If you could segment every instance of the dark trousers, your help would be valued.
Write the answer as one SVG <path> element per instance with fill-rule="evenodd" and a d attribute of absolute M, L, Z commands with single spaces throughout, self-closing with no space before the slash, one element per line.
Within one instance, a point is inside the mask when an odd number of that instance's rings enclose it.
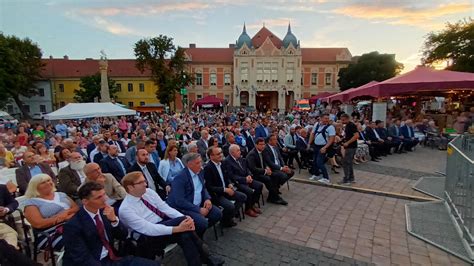
<path fill-rule="evenodd" d="M 309 167 L 311 167 L 310 162 L 310 160 L 313 155 L 312 151 L 310 149 L 306 149 L 304 150 L 300 150 L 299 153 L 300 153 L 302 166 Z"/>
<path fill-rule="evenodd" d="M 269 199 L 273 199 L 278 198 L 278 191 L 279 185 L 268 175 L 256 175 L 255 174 L 254 179 L 264 184 L 267 189 L 269 192 L 268 197 Z"/>
<path fill-rule="evenodd" d="M 188 232 L 176 233 L 171 235 L 157 236 L 146 236 L 142 235 L 138 240 L 138 256 L 150 259 L 154 259 L 156 255 L 160 252 L 169 244 L 177 243 L 182 249 L 188 265 L 201 265 L 202 247 L 202 242 L 193 230 Z M 177 226 L 187 217 L 184 216 L 160 222 L 159 224 L 170 226 Z"/>
<path fill-rule="evenodd" d="M 410 151 L 412 151 L 410 150 L 420 142 L 418 140 L 414 138 L 415 139 L 404 139 L 403 142 L 403 146 L 405 150 Z"/>
<path fill-rule="evenodd" d="M 259 201 L 263 188 L 263 183 L 260 182 L 256 180 L 253 180 L 252 183 L 248 184 L 238 184 L 235 186 L 239 189 L 238 190 L 245 194 L 247 196 L 247 200 L 245 204 L 245 209 L 247 210 L 251 208 Z"/>
<path fill-rule="evenodd" d="M 113 261 L 108 258 L 108 257 L 104 258 L 101 262 L 101 265 L 108 266 L 159 266 L 161 262 L 153 260 L 140 257 L 128 256 L 126 256 L 117 261 Z"/>
<path fill-rule="evenodd" d="M 193 218 L 195 226 L 196 232 L 201 239 L 202 239 L 203 236 L 207 228 L 211 227 L 219 221 L 220 221 L 222 217 L 222 213 L 220 209 L 213 205 L 211 209 L 206 217 L 202 216 L 201 213 L 197 212 L 190 211 L 180 210 L 180 212 Z"/>
<path fill-rule="evenodd" d="M 345 152 L 342 162 L 342 165 L 344 173 L 344 177 L 343 182 L 354 181 L 353 161 L 354 156 L 357 148 L 347 148 L 346 147 Z"/>
<path fill-rule="evenodd" d="M 329 180 L 329 176 L 325 165 L 326 161 L 326 153 L 322 154 L 320 151 L 323 146 L 324 148 L 324 145 L 314 145 L 313 152 L 313 171 L 311 171 L 317 175 L 322 174 L 324 178 Z"/>
<path fill-rule="evenodd" d="M 247 199 L 247 196 L 243 193 L 238 191 L 234 191 L 234 195 L 232 196 L 227 195 L 229 194 L 220 195 L 222 196 L 218 196 L 212 201 L 214 201 L 216 205 L 220 206 L 223 208 L 222 215 L 222 223 L 225 224 L 229 224 L 232 220 L 233 216 L 234 218 L 237 210 L 244 204 Z M 235 203 L 234 203 L 230 201 L 235 201 Z"/>
<path fill-rule="evenodd" d="M 15 265 L 34 266 L 41 266 L 42 264 L 34 261 L 10 245 L 4 240 L 0 238 L 0 265 L 11 266 Z"/>
<path fill-rule="evenodd" d="M 298 151 L 295 149 L 289 149 L 287 153 L 288 155 L 288 165 L 293 165 L 293 161 L 295 158 L 297 163 L 298 165 L 300 169 L 302 165 L 300 159 L 298 155 Z"/>

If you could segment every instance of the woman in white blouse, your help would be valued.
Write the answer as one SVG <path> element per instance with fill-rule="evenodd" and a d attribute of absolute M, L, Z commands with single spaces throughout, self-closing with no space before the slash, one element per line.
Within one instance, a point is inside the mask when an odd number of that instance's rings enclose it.
<path fill-rule="evenodd" d="M 168 146 L 165 151 L 164 160 L 160 161 L 158 171 L 161 177 L 170 185 L 174 178 L 182 169 L 183 171 L 184 167 L 184 166 L 180 159 L 177 157 L 178 151 L 178 149 L 176 145 L 168 145 Z"/>

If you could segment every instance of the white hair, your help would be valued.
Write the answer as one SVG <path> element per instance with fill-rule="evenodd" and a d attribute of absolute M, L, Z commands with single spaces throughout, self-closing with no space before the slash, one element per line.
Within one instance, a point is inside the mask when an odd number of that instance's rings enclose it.
<path fill-rule="evenodd" d="M 53 178 L 48 175 L 43 173 L 42 174 L 38 174 L 32 177 L 29 182 L 25 193 L 25 197 L 28 198 L 35 198 L 39 196 L 38 187 L 41 183 L 52 179 Z M 53 181 L 53 191 L 56 191 L 56 188 Z"/>

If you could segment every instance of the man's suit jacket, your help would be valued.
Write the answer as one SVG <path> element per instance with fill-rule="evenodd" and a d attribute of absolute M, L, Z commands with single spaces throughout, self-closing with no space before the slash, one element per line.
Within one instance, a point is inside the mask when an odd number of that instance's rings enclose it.
<path fill-rule="evenodd" d="M 163 140 L 165 144 L 165 149 L 163 150 L 161 149 L 161 145 L 160 140 L 157 140 L 157 145 L 156 149 L 158 154 L 160 158 L 164 158 L 165 153 L 167 145 L 168 145 L 168 141 L 165 139 L 163 139 Z"/>
<path fill-rule="evenodd" d="M 374 129 L 373 129 L 369 127 L 367 127 L 365 131 L 366 132 L 365 137 L 369 140 L 373 142 L 377 142 L 379 141 L 375 134 Z"/>
<path fill-rule="evenodd" d="M 96 147 L 95 143 L 91 142 L 93 143 L 88 144 L 86 148 L 87 154 L 89 158 L 90 153 L 96 148 Z"/>
<path fill-rule="evenodd" d="M 295 138 L 297 138 L 296 133 L 295 135 L 287 134 L 284 138 L 284 146 L 290 149 L 296 149 L 296 143 Z"/>
<path fill-rule="evenodd" d="M 114 159 L 109 156 L 107 156 L 107 157 L 101 160 L 99 164 L 103 173 L 109 173 L 113 175 L 117 180 L 120 183 L 127 170 L 130 166 L 127 161 L 124 157 L 118 156 Z M 122 163 L 124 167 L 124 169 L 121 168 L 119 164 L 116 160 L 120 160 Z"/>
<path fill-rule="evenodd" d="M 414 133 L 414 129 L 411 127 L 407 127 L 409 126 L 405 125 L 400 128 L 400 134 L 406 139 L 414 138 L 415 137 Z M 410 138 L 409 133 L 410 131 L 411 136 Z"/>
<path fill-rule="evenodd" d="M 79 186 L 81 185 L 81 181 L 80 177 L 77 172 L 78 171 L 73 170 L 69 164 L 68 166 L 61 169 L 58 174 L 58 190 L 65 193 L 66 194 L 70 197 L 77 200 L 78 196 L 77 191 Z"/>
<path fill-rule="evenodd" d="M 395 125 L 393 125 L 388 128 L 388 135 L 393 138 L 398 139 L 399 139 L 401 135 L 400 134 L 400 128 L 398 128 L 398 134 L 397 131 L 397 126 Z"/>
<path fill-rule="evenodd" d="M 229 155 L 223 161 L 223 165 L 226 170 L 231 181 L 238 184 L 247 184 L 247 180 L 246 177 L 250 175 L 251 176 L 252 174 L 249 169 L 247 165 L 247 163 L 245 159 L 241 158 L 238 159 L 239 164 L 233 157 Z"/>
<path fill-rule="evenodd" d="M 159 189 L 161 186 L 161 189 L 165 190 L 167 185 L 166 181 L 160 176 L 156 167 L 153 163 L 147 163 L 146 166 L 153 179 L 156 188 Z M 128 168 L 127 173 L 129 173 L 135 171 L 139 171 L 143 173 L 141 166 L 140 166 L 137 161 L 135 164 Z"/>
<path fill-rule="evenodd" d="M 1 207 L 5 207 L 9 209 L 9 213 L 11 213 L 17 209 L 19 204 L 18 202 L 12 195 L 8 190 L 7 186 L 2 184 L 0 186 L 0 205 Z"/>
<path fill-rule="evenodd" d="M 178 210 L 189 211 L 200 213 L 200 206 L 196 206 L 193 202 L 194 198 L 194 186 L 190 170 L 186 167 L 175 177 L 171 185 L 172 188 L 170 193 L 168 196 L 167 203 L 172 207 Z M 201 204 L 207 200 L 211 198 L 205 186 L 205 181 L 201 172 L 199 176 L 203 186 L 201 193 L 202 200 Z"/>
<path fill-rule="evenodd" d="M 381 139 L 386 140 L 388 136 L 388 132 L 386 128 L 377 128 L 375 129 L 379 135 Z"/>
<path fill-rule="evenodd" d="M 200 139 L 199 139 L 196 144 L 198 148 L 198 151 L 201 156 L 203 161 L 205 161 L 207 157 L 206 158 L 206 154 L 208 147 L 207 142 L 204 141 L 206 140 Z"/>
<path fill-rule="evenodd" d="M 265 132 L 265 127 L 263 125 L 259 125 L 255 130 L 255 134 L 256 138 L 262 137 L 266 139 L 269 135 Z M 269 133 L 270 135 L 270 132 Z"/>
<path fill-rule="evenodd" d="M 296 145 L 296 149 L 299 151 L 306 150 L 307 148 L 308 140 L 303 140 L 301 136 L 297 136 Z"/>
<path fill-rule="evenodd" d="M 122 141 L 121 140 L 113 141 L 111 138 L 108 142 L 109 145 L 116 145 L 118 144 L 119 149 L 119 153 L 125 153 L 126 151 L 126 149 Z"/>
<path fill-rule="evenodd" d="M 247 150 L 249 151 L 255 148 L 255 143 L 256 139 L 250 135 L 249 131 L 242 130 L 241 132 L 244 137 L 245 137 Z"/>
<path fill-rule="evenodd" d="M 73 266 L 94 265 L 100 266 L 101 264 L 100 259 L 103 245 L 98 234 L 95 223 L 83 207 L 76 213 L 76 215 L 64 224 L 63 241 L 65 247 L 65 251 L 63 259 L 63 265 Z M 128 231 L 120 221 L 116 227 L 112 227 L 111 223 L 101 211 L 100 212 L 102 221 L 104 225 L 104 229 L 112 248 L 114 239 L 118 239 L 123 240 L 127 237 Z M 113 253 L 118 254 L 115 249 Z"/>
<path fill-rule="evenodd" d="M 27 165 L 24 165 L 15 170 L 16 175 L 16 179 L 20 194 L 23 195 L 25 192 L 28 184 L 31 179 L 31 174 L 29 169 Z M 56 183 L 56 176 L 49 165 L 45 163 L 39 163 L 38 165 L 40 168 L 42 173 L 44 173 L 48 175 L 52 178 L 54 183 Z"/>
<path fill-rule="evenodd" d="M 271 149 L 269 145 L 267 144 L 263 152 L 262 153 L 265 163 L 269 166 L 272 171 L 276 170 L 280 170 L 280 168 L 284 166 L 284 161 L 281 155 L 278 147 L 274 147 L 274 149 L 277 155 L 277 158 L 279 162 L 279 164 L 276 164 L 275 162 L 275 158 L 274 154 Z"/>
<path fill-rule="evenodd" d="M 220 196 L 224 195 L 224 186 L 226 189 L 231 182 L 229 178 L 226 170 L 221 163 L 221 168 L 223 176 L 224 182 L 226 184 L 223 184 L 216 166 L 212 161 L 209 161 L 205 167 L 204 166 L 203 173 L 206 187 L 211 196 L 211 198 L 215 199 Z"/>
<path fill-rule="evenodd" d="M 94 155 L 94 157 L 92 161 L 95 163 L 99 164 L 101 160 L 102 161 L 104 159 L 104 155 L 100 152 L 98 152 L 98 153 Z"/>
<path fill-rule="evenodd" d="M 251 171 L 253 175 L 264 175 L 265 173 L 265 169 L 268 165 L 262 151 L 262 160 L 264 165 L 261 165 L 261 162 L 259 157 L 258 152 L 255 148 L 247 154 L 246 159 L 249 170 Z"/>

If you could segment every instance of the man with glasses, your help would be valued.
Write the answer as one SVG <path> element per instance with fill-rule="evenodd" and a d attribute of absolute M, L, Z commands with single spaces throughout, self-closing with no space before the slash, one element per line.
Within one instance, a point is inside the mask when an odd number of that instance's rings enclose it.
<path fill-rule="evenodd" d="M 223 212 L 222 225 L 225 227 L 232 227 L 237 225 L 233 219 L 236 213 L 241 207 L 247 199 L 247 197 L 244 193 L 237 191 L 236 188 L 229 178 L 229 174 L 226 169 L 222 165 L 223 155 L 222 148 L 209 148 L 206 155 L 210 158 L 210 162 L 203 169 L 206 187 L 210 194 L 213 203 L 223 208 Z"/>
<path fill-rule="evenodd" d="M 177 243 L 182 249 L 188 265 L 200 265 L 205 262 L 209 265 L 219 265 L 223 264 L 223 260 L 214 256 L 210 256 L 202 241 L 195 233 L 195 225 L 193 220 L 190 216 L 185 216 L 178 211 L 172 208 L 162 200 L 156 192 L 148 188 L 146 179 L 141 172 L 136 171 L 128 174 L 123 178 L 122 183 L 126 190 L 127 194 L 120 208 L 119 214 L 121 221 L 134 231 L 138 232 L 140 235 L 137 242 L 139 255 L 150 259 L 154 259 L 156 255 L 161 255 L 159 252 L 163 250 L 168 244 Z"/>

